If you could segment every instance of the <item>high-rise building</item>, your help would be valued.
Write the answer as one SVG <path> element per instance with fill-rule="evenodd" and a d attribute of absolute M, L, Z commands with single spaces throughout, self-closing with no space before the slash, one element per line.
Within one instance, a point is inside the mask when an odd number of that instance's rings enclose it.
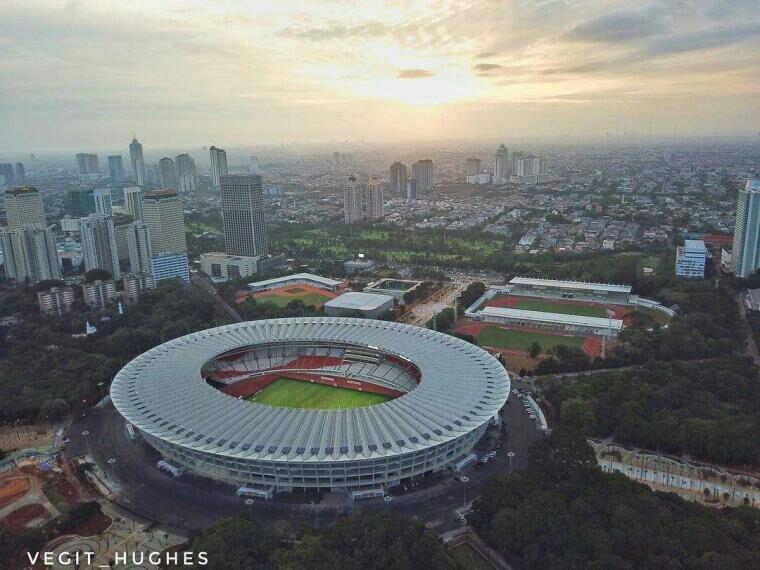
<path fill-rule="evenodd" d="M 18 185 L 24 184 L 26 180 L 26 177 L 24 165 L 20 162 L 16 162 L 14 168 L 14 183 Z"/>
<path fill-rule="evenodd" d="M 143 197 L 143 220 L 147 226 L 149 231 L 152 252 L 154 256 L 169 252 L 174 253 L 187 252 L 187 247 L 184 226 L 184 215 L 182 201 L 175 190 L 160 190 L 146 193 Z"/>
<path fill-rule="evenodd" d="M 474 176 L 480 174 L 482 166 L 481 160 L 477 158 L 466 158 L 466 177 Z"/>
<path fill-rule="evenodd" d="M 367 219 L 372 220 L 382 219 L 384 216 L 384 199 L 383 186 L 376 178 L 370 179 L 370 181 L 365 190 L 364 215 Z"/>
<path fill-rule="evenodd" d="M 94 190 L 93 195 L 95 203 L 95 213 L 106 215 L 112 215 L 113 213 L 112 199 L 111 190 L 107 188 L 101 188 Z"/>
<path fill-rule="evenodd" d="M 41 312 L 48 313 L 55 313 L 59 315 L 69 311 L 74 302 L 75 298 L 73 289 L 69 287 L 62 288 L 54 287 L 46 291 L 41 291 L 37 293 L 38 303 Z"/>
<path fill-rule="evenodd" d="M 58 260 L 55 241 L 50 230 L 42 224 L 25 224 L 18 229 L 6 231 L 0 231 L 0 249 L 3 254 L 6 276 L 19 282 L 30 281 L 34 283 L 45 280 L 61 279 L 61 270 Z"/>
<path fill-rule="evenodd" d="M 707 251 L 704 241 L 700 240 L 685 240 L 685 245 L 677 247 L 675 270 L 676 276 L 681 277 L 702 279 L 704 277 L 707 255 Z"/>
<path fill-rule="evenodd" d="M 179 278 L 189 283 L 190 279 L 187 254 L 183 252 L 184 253 L 166 253 L 158 255 L 154 255 L 151 259 L 151 274 L 155 284 L 163 280 Z"/>
<path fill-rule="evenodd" d="M 77 218 L 85 217 L 92 213 L 96 212 L 94 189 L 87 187 L 70 187 L 67 192 L 67 197 L 68 205 L 67 209 L 70 216 Z"/>
<path fill-rule="evenodd" d="M 143 147 L 135 137 L 129 145 L 130 156 L 133 175 L 138 186 L 143 186 L 147 185 L 147 178 L 146 167 L 143 154 Z"/>
<path fill-rule="evenodd" d="M 136 221 L 128 226 L 127 231 L 128 254 L 131 273 L 150 273 L 150 260 L 152 253 L 149 232 L 147 225 L 141 221 Z"/>
<path fill-rule="evenodd" d="M 258 157 L 254 155 L 250 155 L 249 173 L 252 174 L 259 174 L 259 170 Z"/>
<path fill-rule="evenodd" d="M 347 224 L 352 224 L 361 220 L 363 211 L 363 192 L 355 176 L 351 175 L 348 179 L 346 187 L 344 189 L 344 222 Z"/>
<path fill-rule="evenodd" d="M 216 188 L 220 188 L 221 177 L 227 175 L 228 171 L 226 152 L 222 149 L 212 146 L 210 149 L 211 176 L 212 186 Z"/>
<path fill-rule="evenodd" d="M 108 162 L 109 176 L 113 181 L 120 182 L 124 180 L 125 176 L 122 155 L 112 155 L 108 157 Z"/>
<path fill-rule="evenodd" d="M 159 186 L 163 189 L 177 189 L 178 186 L 177 181 L 177 174 L 174 161 L 168 157 L 164 157 L 159 160 L 158 166 L 159 168 Z"/>
<path fill-rule="evenodd" d="M 131 216 L 117 213 L 112 216 L 115 231 L 117 248 L 117 253 L 120 263 L 123 263 L 129 260 L 129 235 L 130 227 L 135 220 Z"/>
<path fill-rule="evenodd" d="M 740 189 L 738 193 L 731 264 L 736 275 L 745 278 L 755 272 L 760 266 L 760 179 L 748 179 L 744 188 Z"/>
<path fill-rule="evenodd" d="M 128 303 L 136 302 L 145 291 L 153 288 L 153 281 L 152 276 L 148 273 L 131 273 L 123 275 L 123 284 L 125 300 Z"/>
<path fill-rule="evenodd" d="M 509 169 L 509 155 L 507 147 L 503 144 L 501 144 L 496 151 L 495 159 L 494 178 L 493 183 L 496 185 L 506 184 L 509 179 L 510 174 Z"/>
<path fill-rule="evenodd" d="M 181 193 L 187 193 L 194 192 L 197 187 L 197 176 L 195 162 L 193 158 L 185 153 L 179 155 L 175 158 L 178 180 L 178 188 Z"/>
<path fill-rule="evenodd" d="M 84 301 L 90 308 L 97 309 L 103 309 L 114 300 L 117 296 L 116 286 L 114 280 L 101 281 L 97 280 L 91 283 L 82 283 L 82 289 Z"/>
<path fill-rule="evenodd" d="M 15 182 L 15 176 L 13 164 L 9 163 L 0 163 L 0 186 L 6 187 L 11 187 Z"/>
<path fill-rule="evenodd" d="M 223 175 L 220 180 L 220 190 L 226 253 L 230 255 L 253 257 L 266 255 L 268 251 L 261 176 L 257 175 Z"/>
<path fill-rule="evenodd" d="M 80 219 L 80 230 L 85 268 L 88 272 L 94 269 L 99 269 L 109 272 L 114 279 L 119 279 L 121 275 L 119 262 L 115 228 L 111 216 L 100 214 L 92 214 L 87 217 Z"/>
<path fill-rule="evenodd" d="M 417 199 L 417 182 L 415 178 L 410 178 L 407 180 L 406 193 L 406 200 L 412 201 Z"/>
<path fill-rule="evenodd" d="M 76 156 L 80 176 L 93 176 L 99 174 L 99 160 L 97 154 L 89 153 L 78 153 Z"/>
<path fill-rule="evenodd" d="M 39 224 L 43 226 L 46 224 L 45 212 L 42 200 L 38 189 L 34 187 L 24 187 L 22 188 L 10 188 L 5 191 L 5 206 L 8 228 L 12 230 L 20 227 L 26 224 Z"/>
<path fill-rule="evenodd" d="M 434 168 L 433 161 L 429 159 L 424 159 L 414 163 L 412 167 L 412 176 L 417 182 L 417 193 L 428 194 L 432 192 L 434 184 Z"/>
<path fill-rule="evenodd" d="M 538 183 L 543 181 L 546 177 L 548 170 L 548 162 L 547 157 L 543 156 L 525 155 L 521 152 L 512 154 L 511 164 L 510 181 L 520 183 Z"/>
<path fill-rule="evenodd" d="M 160 187 L 160 172 L 159 168 L 157 164 L 146 165 L 147 179 L 147 185 L 153 187 Z"/>
<path fill-rule="evenodd" d="M 400 162 L 394 162 L 390 167 L 390 175 L 389 190 L 391 197 L 402 196 L 406 195 L 406 190 L 408 175 L 406 165 Z"/>
<path fill-rule="evenodd" d="M 142 201 L 142 188 L 138 186 L 133 186 L 131 187 L 125 187 L 123 191 L 124 193 L 124 200 L 125 210 L 127 214 L 136 220 L 142 220 L 143 216 Z"/>

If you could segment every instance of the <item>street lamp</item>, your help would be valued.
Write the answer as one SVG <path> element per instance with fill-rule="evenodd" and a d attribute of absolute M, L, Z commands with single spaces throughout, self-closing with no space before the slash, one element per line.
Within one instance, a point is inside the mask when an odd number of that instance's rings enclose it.
<path fill-rule="evenodd" d="M 463 507 L 465 507 L 467 503 L 466 500 L 466 485 L 469 481 L 469 477 L 465 476 L 464 476 L 459 480 L 462 482 L 463 486 Z"/>
<path fill-rule="evenodd" d="M 512 471 L 512 460 L 514 456 L 515 458 L 515 452 L 513 451 L 509 451 L 507 454 L 507 456 L 509 460 L 509 471 L 510 475 Z"/>
<path fill-rule="evenodd" d="M 387 495 L 383 497 L 383 500 L 386 506 L 386 512 L 388 512 L 390 504 L 391 500 L 392 502 L 392 497 L 389 495 Z"/>

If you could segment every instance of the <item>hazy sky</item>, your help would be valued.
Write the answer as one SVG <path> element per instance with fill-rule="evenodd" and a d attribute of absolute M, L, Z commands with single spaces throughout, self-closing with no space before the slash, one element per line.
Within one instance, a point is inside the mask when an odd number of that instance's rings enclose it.
<path fill-rule="evenodd" d="M 757 0 L 667 0 L 653 1 L 545 0 L 375 1 L 215 0 L 2 0 L 0 11 L 0 152 L 64 149 L 95 150 L 125 146 L 134 130 L 146 146 L 262 144 L 301 141 L 359 140 L 375 141 L 569 135 L 598 135 L 624 129 L 665 134 L 746 134 L 760 129 L 760 13 Z"/>

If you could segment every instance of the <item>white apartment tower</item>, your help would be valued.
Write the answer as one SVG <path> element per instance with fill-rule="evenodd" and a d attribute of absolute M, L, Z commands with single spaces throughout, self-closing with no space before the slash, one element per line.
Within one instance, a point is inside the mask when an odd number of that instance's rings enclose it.
<path fill-rule="evenodd" d="M 347 224 L 352 224 L 360 221 L 362 217 L 363 205 L 362 192 L 358 182 L 353 174 L 348 179 L 347 185 L 344 190 L 344 222 Z"/>
<path fill-rule="evenodd" d="M 146 193 L 143 197 L 143 220 L 147 226 L 149 232 L 152 255 L 156 256 L 165 253 L 182 253 L 187 251 L 187 247 L 184 226 L 184 214 L 182 201 L 175 190 L 160 190 Z"/>
<path fill-rule="evenodd" d="M 211 173 L 212 185 L 216 188 L 220 188 L 221 177 L 227 175 L 228 171 L 226 152 L 222 149 L 212 146 L 210 149 L 210 155 Z"/>
<path fill-rule="evenodd" d="M 115 227 L 111 216 L 100 214 L 91 214 L 90 216 L 80 219 L 80 232 L 86 272 L 95 269 L 101 269 L 110 273 L 115 280 L 121 278 Z"/>
<path fill-rule="evenodd" d="M 389 189 L 391 197 L 402 196 L 406 195 L 406 187 L 408 176 L 406 165 L 400 162 L 394 162 L 390 167 L 390 176 Z"/>
<path fill-rule="evenodd" d="M 195 191 L 197 187 L 197 177 L 195 161 L 189 154 L 184 153 L 177 156 L 175 160 L 176 164 L 178 187 L 179 191 L 183 193 L 189 193 Z"/>
<path fill-rule="evenodd" d="M 124 193 L 124 202 L 126 213 L 136 220 L 142 220 L 143 216 L 142 199 L 142 188 L 138 186 L 134 186 L 130 187 L 125 187 L 123 191 Z"/>
<path fill-rule="evenodd" d="M 8 231 L 0 231 L 0 250 L 3 254 L 6 276 L 19 282 L 29 280 L 34 283 L 45 280 L 58 279 L 62 278 L 60 266 L 58 260 L 55 240 L 50 230 L 42 224 L 26 224 L 21 227 Z"/>
<path fill-rule="evenodd" d="M 432 192 L 434 184 L 434 168 L 433 161 L 429 159 L 426 159 L 415 162 L 412 167 L 412 177 L 417 181 L 417 193 L 428 194 Z"/>
<path fill-rule="evenodd" d="M 496 152 L 495 158 L 494 179 L 493 183 L 497 185 L 502 184 L 506 184 L 509 178 L 509 156 L 508 151 L 505 145 L 501 144 Z"/>
<path fill-rule="evenodd" d="M 25 187 L 23 188 L 10 188 L 5 191 L 5 206 L 8 228 L 12 230 L 19 228 L 26 224 L 39 224 L 44 226 L 46 223 L 45 213 L 43 203 L 38 189 L 34 187 Z"/>
<path fill-rule="evenodd" d="M 137 221 L 129 225 L 127 235 L 130 269 L 131 273 L 149 273 L 150 269 L 150 259 L 152 255 L 151 245 L 149 231 L 147 225 L 141 221 Z"/>
<path fill-rule="evenodd" d="M 732 267 L 736 275 L 745 278 L 755 272 L 760 266 L 760 179 L 748 179 L 744 188 L 739 190 L 737 198 L 737 205 L 731 261 Z"/>

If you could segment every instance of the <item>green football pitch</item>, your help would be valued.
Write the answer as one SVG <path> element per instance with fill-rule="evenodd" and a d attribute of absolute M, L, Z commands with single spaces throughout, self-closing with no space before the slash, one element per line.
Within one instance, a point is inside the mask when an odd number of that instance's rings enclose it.
<path fill-rule="evenodd" d="M 330 299 L 329 297 L 321 295 L 317 293 L 308 293 L 304 295 L 287 295 L 289 296 L 274 294 L 263 296 L 255 300 L 260 303 L 270 303 L 280 308 L 285 307 L 290 302 L 296 300 L 302 300 L 306 306 L 312 305 L 317 306 L 322 305 Z"/>
<path fill-rule="evenodd" d="M 526 298 L 519 298 L 516 303 L 514 308 L 525 310 L 537 311 L 554 313 L 606 318 L 607 317 L 606 308 L 602 306 L 598 306 L 558 302 L 546 299 Z M 498 296 L 493 300 L 498 300 Z"/>
<path fill-rule="evenodd" d="M 512 329 L 504 329 L 497 327 L 488 327 L 481 330 L 477 336 L 478 344 L 489 347 L 528 351 L 531 345 L 534 341 L 538 342 L 544 351 L 545 351 L 556 345 L 561 345 L 581 348 L 584 341 L 584 337 L 567 336 L 548 334 L 530 331 L 523 331 Z"/>
<path fill-rule="evenodd" d="M 387 396 L 382 395 L 296 380 L 285 377 L 280 377 L 255 396 L 248 398 L 249 401 L 275 406 L 310 409 L 329 409 L 362 407 L 381 403 L 391 399 Z"/>

